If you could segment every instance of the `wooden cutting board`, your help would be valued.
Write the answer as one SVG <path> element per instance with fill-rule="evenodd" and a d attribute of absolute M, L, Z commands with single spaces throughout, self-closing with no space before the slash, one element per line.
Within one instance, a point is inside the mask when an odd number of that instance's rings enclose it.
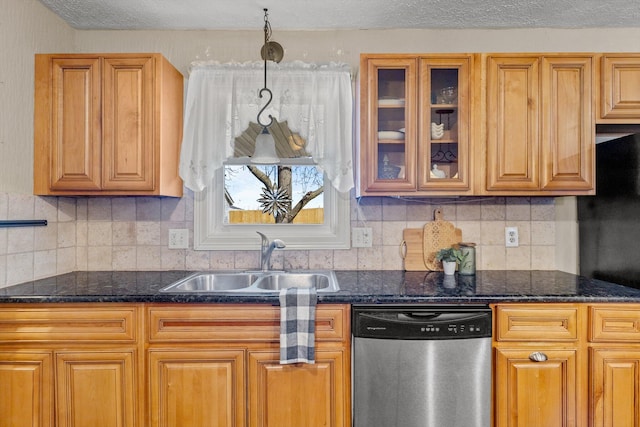
<path fill-rule="evenodd" d="M 424 227 L 423 245 L 424 262 L 428 270 L 442 270 L 442 265 L 435 258 L 437 252 L 441 249 L 450 247 L 462 241 L 462 232 L 451 223 L 442 219 L 443 217 L 442 213 L 438 208 L 434 212 L 434 221 L 427 223 Z"/>
<path fill-rule="evenodd" d="M 443 220 L 442 212 L 437 208 L 434 213 L 434 221 L 426 223 L 423 228 L 409 229 L 403 229 L 402 253 L 404 260 L 404 269 L 407 271 L 442 271 L 441 263 L 435 260 L 435 255 L 439 249 L 449 247 L 462 241 L 462 234 L 460 229 L 455 228 L 453 224 Z"/>

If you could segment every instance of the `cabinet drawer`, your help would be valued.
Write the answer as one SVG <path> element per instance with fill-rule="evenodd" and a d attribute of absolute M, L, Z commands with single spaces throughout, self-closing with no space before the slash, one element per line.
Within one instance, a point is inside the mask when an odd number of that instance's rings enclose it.
<path fill-rule="evenodd" d="M 606 306 L 591 306 L 589 309 L 589 319 L 590 323 L 589 332 L 589 340 L 592 342 L 640 342 L 640 308 L 636 305 L 608 305 Z"/>
<path fill-rule="evenodd" d="M 210 305 L 178 305 L 174 306 L 164 305 L 149 306 L 147 319 L 148 339 L 150 343 L 174 342 L 279 342 L 280 322 L 280 306 L 238 304 L 214 306 Z M 323 305 L 316 308 L 316 342 L 342 342 L 349 336 L 349 305 Z"/>
<path fill-rule="evenodd" d="M 541 304 L 532 304 L 530 305 L 499 305 L 496 309 L 496 317 L 495 340 L 500 341 L 576 341 L 578 337 L 578 307 L 571 305 L 555 305 L 540 307 Z"/>
<path fill-rule="evenodd" d="M 0 343 L 55 342 L 98 342 L 103 341 L 136 342 L 136 323 L 138 310 L 134 306 L 102 305 L 85 305 L 72 307 L 60 304 L 50 305 L 31 304 L 18 306 L 13 304 L 0 306 Z"/>

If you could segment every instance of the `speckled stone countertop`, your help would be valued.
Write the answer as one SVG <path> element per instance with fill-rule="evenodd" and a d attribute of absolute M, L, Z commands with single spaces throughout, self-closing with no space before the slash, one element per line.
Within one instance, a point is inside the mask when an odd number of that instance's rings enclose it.
<path fill-rule="evenodd" d="M 590 279 L 558 271 L 478 271 L 475 276 L 445 276 L 440 272 L 368 271 L 335 271 L 341 290 L 335 293 L 318 293 L 319 303 L 375 304 L 380 303 L 484 303 L 507 302 L 640 302 L 640 290 L 612 283 Z M 111 271 L 107 272 L 75 272 L 29 282 L 0 289 L 0 303 L 124 302 L 205 303 L 261 303 L 278 304 L 278 294 L 239 294 L 229 293 L 189 294 L 164 293 L 159 290 L 193 272 L 187 271 L 142 271 L 134 272 Z"/>

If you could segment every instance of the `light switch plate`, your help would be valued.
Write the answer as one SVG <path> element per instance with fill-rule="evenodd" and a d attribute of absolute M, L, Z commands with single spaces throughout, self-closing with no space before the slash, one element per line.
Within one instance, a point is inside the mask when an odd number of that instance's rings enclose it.
<path fill-rule="evenodd" d="M 187 249 L 189 244 L 189 229 L 169 229 L 169 233 L 168 244 L 169 249 Z"/>
<path fill-rule="evenodd" d="M 352 247 L 356 248 L 361 247 L 372 247 L 372 229 L 368 227 L 354 227 L 351 234 L 352 240 Z"/>

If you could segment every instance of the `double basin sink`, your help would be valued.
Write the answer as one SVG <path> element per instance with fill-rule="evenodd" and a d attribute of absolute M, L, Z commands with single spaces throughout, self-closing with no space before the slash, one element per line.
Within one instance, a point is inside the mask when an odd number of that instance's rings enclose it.
<path fill-rule="evenodd" d="M 159 291 L 170 293 L 277 293 L 281 290 L 291 288 L 315 288 L 318 293 L 338 292 L 339 286 L 334 272 L 329 270 L 323 271 L 224 271 L 194 273 L 163 288 Z"/>

